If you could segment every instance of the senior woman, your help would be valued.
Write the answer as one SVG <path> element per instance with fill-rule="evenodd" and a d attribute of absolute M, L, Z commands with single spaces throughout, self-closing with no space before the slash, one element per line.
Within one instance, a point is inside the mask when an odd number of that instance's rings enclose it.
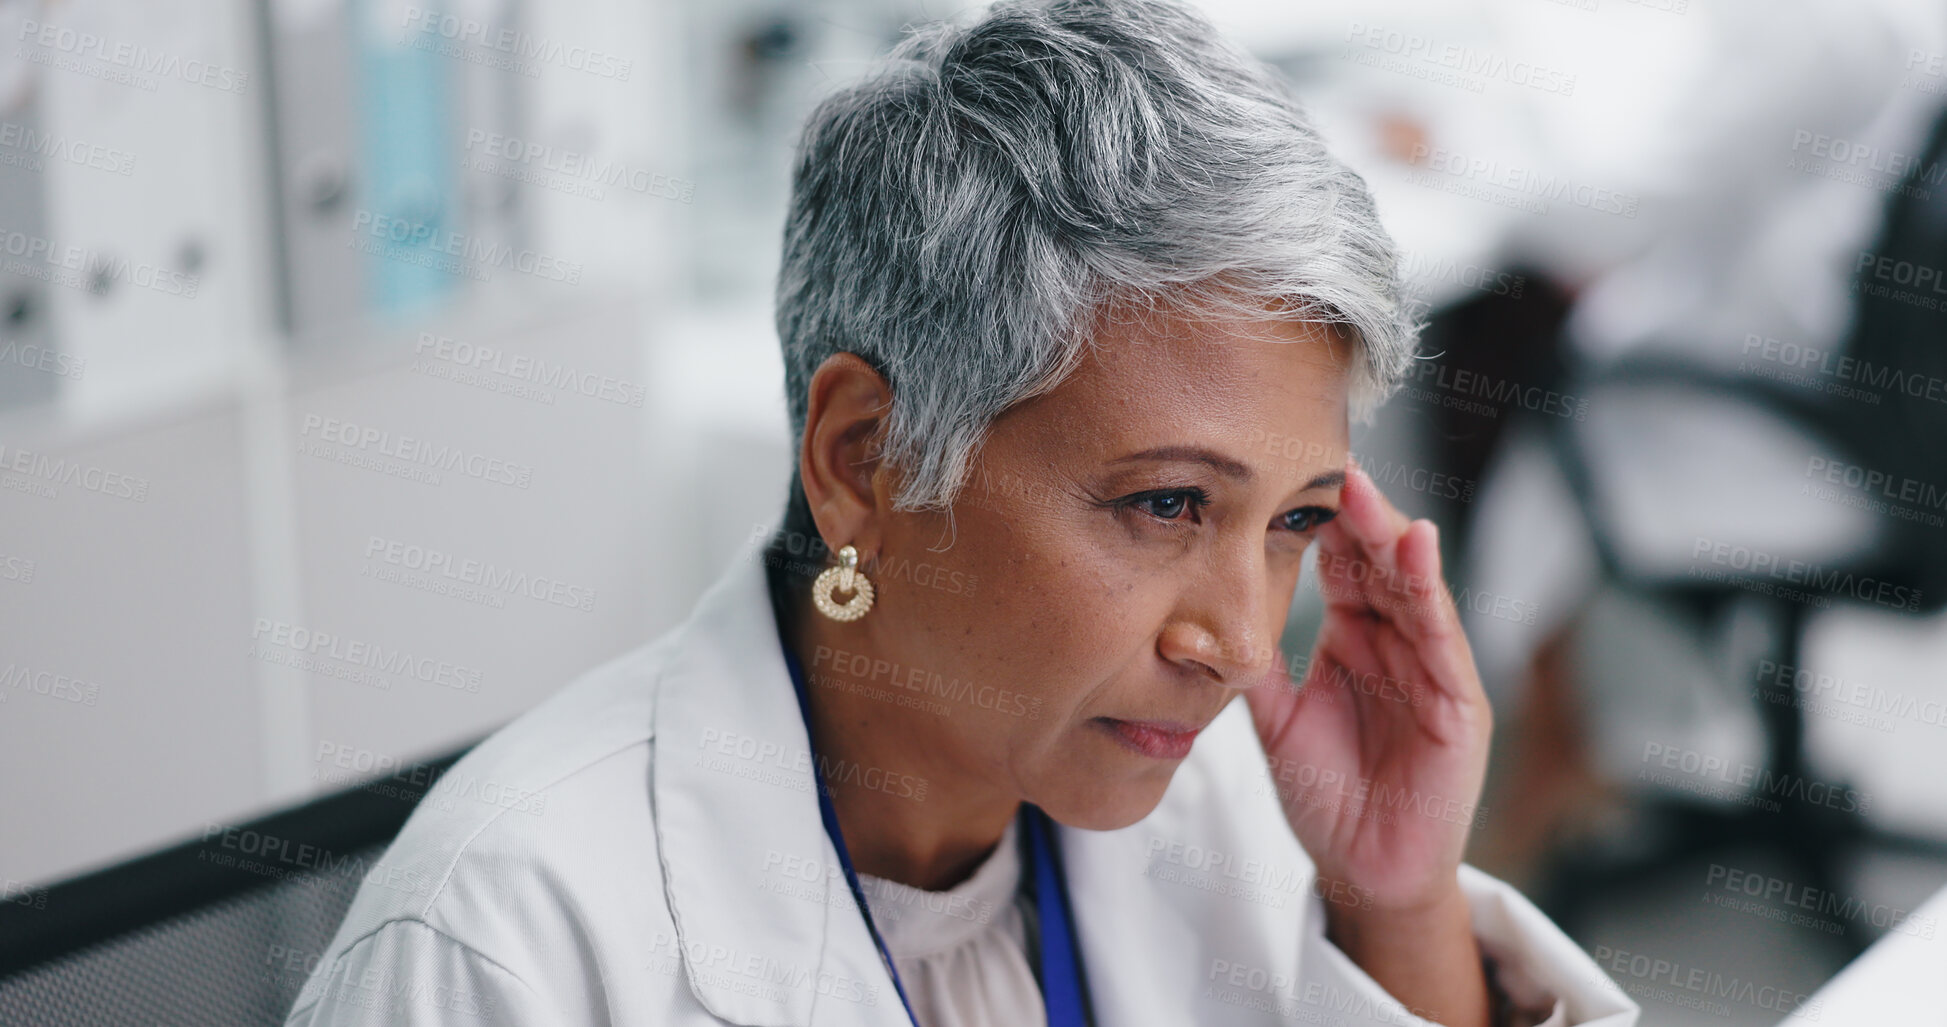
<path fill-rule="evenodd" d="M 1360 179 L 1332 158 L 1275 77 L 1182 7 L 1140 0 L 999 4 L 972 24 L 918 29 L 878 74 L 823 101 L 805 129 L 785 234 L 776 312 L 797 461 L 782 526 L 705 597 L 686 626 L 590 674 L 483 743 L 449 774 L 534 798 L 516 807 L 462 801 L 423 806 L 375 868 L 288 1022 L 856 1025 L 1525 1024 L 1632 1024 L 1636 1008 L 1528 902 L 1461 862 L 1484 771 L 1491 716 L 1441 573 L 1434 525 L 1398 514 L 1348 456 L 1348 425 L 1383 399 L 1412 359 L 1389 243 Z M 1300 685 L 1275 650 L 1304 555 L 1313 544 L 1328 613 Z"/>

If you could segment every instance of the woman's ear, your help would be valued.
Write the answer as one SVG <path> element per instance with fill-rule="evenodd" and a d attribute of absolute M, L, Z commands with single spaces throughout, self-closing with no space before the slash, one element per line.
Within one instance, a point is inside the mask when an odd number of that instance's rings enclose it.
<path fill-rule="evenodd" d="M 808 389 L 807 412 L 800 454 L 800 475 L 809 510 L 821 536 L 833 551 L 847 544 L 856 546 L 863 555 L 876 554 L 885 510 L 875 485 L 881 462 L 880 450 L 892 401 L 891 385 L 868 362 L 855 354 L 842 352 L 826 358 L 811 378 Z"/>

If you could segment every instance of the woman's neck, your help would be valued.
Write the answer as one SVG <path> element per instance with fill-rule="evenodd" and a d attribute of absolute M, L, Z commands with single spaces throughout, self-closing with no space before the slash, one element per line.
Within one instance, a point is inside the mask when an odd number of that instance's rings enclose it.
<path fill-rule="evenodd" d="M 811 735 L 855 871 L 930 891 L 946 890 L 965 880 L 991 853 L 1020 808 L 1020 797 L 994 788 L 957 763 L 944 720 L 933 713 L 889 703 L 856 690 L 833 686 L 834 674 L 814 656 L 839 650 L 872 658 L 855 628 L 842 639 L 832 637 L 831 625 L 818 617 L 790 616 L 784 630 L 805 676 Z"/>

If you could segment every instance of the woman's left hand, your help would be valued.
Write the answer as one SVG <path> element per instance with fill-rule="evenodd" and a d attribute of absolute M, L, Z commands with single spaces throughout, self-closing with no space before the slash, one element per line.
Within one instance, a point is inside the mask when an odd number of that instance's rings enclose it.
<path fill-rule="evenodd" d="M 1339 515 L 1319 531 L 1317 566 L 1327 611 L 1301 687 L 1266 685 L 1247 690 L 1246 696 L 1291 828 L 1317 865 L 1320 891 L 1336 919 L 1368 910 L 1404 914 L 1451 905 L 1459 897 L 1458 868 L 1476 813 L 1484 779 L 1492 716 L 1455 605 L 1442 576 L 1435 525 L 1425 520 L 1411 521 L 1391 505 L 1357 464 L 1348 466 Z"/>

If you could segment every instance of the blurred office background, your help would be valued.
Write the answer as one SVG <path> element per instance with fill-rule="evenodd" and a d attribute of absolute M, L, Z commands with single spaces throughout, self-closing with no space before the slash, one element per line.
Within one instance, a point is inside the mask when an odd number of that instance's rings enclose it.
<path fill-rule="evenodd" d="M 147 0 L 0 0 L 0 854 L 0 892 L 18 917 L 59 885 L 449 753 L 518 714 L 587 668 L 666 630 L 778 514 L 789 465 L 770 293 L 796 126 L 823 92 L 862 73 L 911 23 L 970 10 L 956 0 Z M 1402 509 L 1436 518 L 1501 727 L 1485 817 L 1470 858 L 1525 887 L 1650 1010 L 1647 1023 L 1776 1023 L 1878 937 L 1919 932 L 1914 910 L 1947 880 L 1947 418 L 1947 164 L 1935 129 L 1947 100 L 1947 10 L 1916 0 L 1504 0 L 1293 3 L 1204 0 L 1211 18 L 1291 78 L 1333 144 L 1374 188 L 1428 327 L 1424 366 L 1354 445 Z M 1630 970 L 1635 956 L 1771 988 L 1761 1001 Z M 1317 605 L 1301 590 L 1286 647 L 1304 652 Z M 1841 900 L 1792 923 L 1808 891 Z"/>

